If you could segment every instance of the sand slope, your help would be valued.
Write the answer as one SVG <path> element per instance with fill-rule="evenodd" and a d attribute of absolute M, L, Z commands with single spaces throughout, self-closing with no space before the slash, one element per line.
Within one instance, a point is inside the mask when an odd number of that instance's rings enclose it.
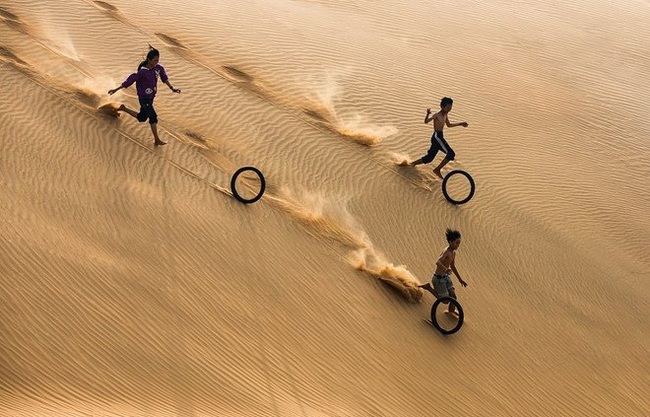
<path fill-rule="evenodd" d="M 650 415 L 648 333 L 650 258 L 650 143 L 648 61 L 650 4 L 638 2 L 553 3 L 472 2 L 314 1 L 188 2 L 0 0 L 0 222 L 0 414 L 10 416 L 432 416 L 643 416 Z M 420 157 L 428 147 L 431 128 L 422 123 L 426 107 L 436 107 L 444 94 L 455 98 L 451 121 L 468 120 L 470 127 L 448 129 L 445 134 L 459 157 L 448 168 L 466 169 L 476 178 L 477 194 L 469 204 L 456 207 L 445 202 L 430 165 L 412 169 L 397 164 Z M 458 334 L 444 338 L 425 322 L 433 298 L 414 287 L 430 278 L 448 226 L 464 233 L 456 263 L 470 287 L 457 289 L 467 322 Z M 148 126 L 111 110 L 120 103 L 138 107 L 134 87 L 109 97 L 105 92 L 121 83 L 146 53 L 147 43 L 158 47 L 172 83 L 184 92 L 175 96 L 163 84 L 156 99 L 161 137 L 170 144 L 154 149 Z M 242 165 L 255 165 L 264 172 L 269 186 L 262 201 L 246 207 L 233 199 L 228 188 L 231 174 Z"/>

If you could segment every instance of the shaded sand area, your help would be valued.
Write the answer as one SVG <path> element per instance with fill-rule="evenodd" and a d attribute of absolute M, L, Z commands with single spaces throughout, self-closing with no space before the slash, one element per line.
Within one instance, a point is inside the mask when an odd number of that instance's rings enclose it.
<path fill-rule="evenodd" d="M 0 416 L 647 416 L 649 378 L 650 178 L 650 80 L 650 3 L 626 1 L 558 2 L 423 2 L 314 0 L 184 1 L 0 0 L 0 223 Z M 476 179 L 477 194 L 466 206 L 446 203 L 429 165 L 409 169 L 398 164 L 421 157 L 428 147 L 432 128 L 422 123 L 427 106 L 436 109 L 442 95 L 456 100 L 449 120 L 470 123 L 444 132 L 458 156 L 446 169 L 465 169 Z M 433 299 L 415 286 L 429 280 L 449 226 L 464 234 L 456 263 L 469 287 L 456 289 L 467 316 L 459 333 L 445 338 L 425 322 Z M 113 111 L 121 103 L 139 106 L 134 87 L 108 96 L 140 63 L 149 43 L 156 47 L 179 96 L 160 84 L 156 104 L 164 147 L 155 149 L 148 126 Z M 267 192 L 258 203 L 243 206 L 229 194 L 230 175 L 242 165 L 257 165 L 267 177 Z"/>

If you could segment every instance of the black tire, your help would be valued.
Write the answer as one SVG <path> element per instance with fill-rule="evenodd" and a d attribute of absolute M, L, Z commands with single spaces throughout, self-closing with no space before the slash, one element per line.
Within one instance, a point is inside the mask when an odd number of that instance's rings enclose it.
<path fill-rule="evenodd" d="M 462 170 L 453 170 L 444 177 L 442 184 L 442 191 L 444 196 L 449 202 L 453 204 L 458 205 L 464 204 L 471 200 L 475 192 L 475 184 L 473 178 L 466 172 Z M 464 199 L 460 200 L 456 200 L 451 197 L 448 193 L 446 187 L 449 180 L 453 175 L 461 175 L 466 177 L 470 184 L 470 191 L 468 195 Z"/>
<path fill-rule="evenodd" d="M 236 170 L 233 175 L 231 179 L 230 185 L 233 196 L 239 201 L 245 204 L 249 204 L 253 203 L 257 201 L 261 198 L 264 193 L 266 185 L 265 179 L 261 171 L 257 168 L 253 166 L 243 166 Z M 255 172 L 258 176 L 260 181 L 260 189 L 257 195 L 249 199 L 244 198 L 237 192 L 236 185 L 237 178 L 241 174 L 246 171 L 251 171 Z"/>
<path fill-rule="evenodd" d="M 455 299 L 451 297 L 441 297 L 434 302 L 431 309 L 431 321 L 435 328 L 445 335 L 456 333 L 462 327 L 464 320 L 464 313 L 462 308 L 459 302 Z M 458 312 L 458 322 L 454 328 L 450 329 L 445 329 L 441 327 L 437 321 L 436 314 L 437 309 L 440 305 L 440 304 L 447 302 L 452 303 L 456 308 Z"/>

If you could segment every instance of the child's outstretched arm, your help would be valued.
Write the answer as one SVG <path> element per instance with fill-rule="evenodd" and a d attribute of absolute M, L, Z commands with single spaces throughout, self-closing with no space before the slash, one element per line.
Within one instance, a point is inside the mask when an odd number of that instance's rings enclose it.
<path fill-rule="evenodd" d="M 446 126 L 452 128 L 450 127 L 455 127 L 459 126 L 468 127 L 468 123 L 466 122 L 450 123 L 449 119 L 447 117 L 445 121 L 446 122 Z"/>
<path fill-rule="evenodd" d="M 134 73 L 130 75 L 129 76 L 119 87 L 108 91 L 108 94 L 111 95 L 123 88 L 127 88 L 133 84 L 134 83 L 135 83 L 139 76 L 138 73 Z"/>
<path fill-rule="evenodd" d="M 451 266 L 450 264 L 451 269 L 458 279 L 460 283 L 463 287 L 466 287 L 467 286 L 467 282 L 464 281 L 460 275 L 455 265 L 455 261 L 453 259 L 451 264 Z"/>
<path fill-rule="evenodd" d="M 168 75 L 166 71 L 163 67 L 160 67 L 160 80 L 164 83 L 175 93 L 181 93 L 181 90 L 179 89 L 174 88 L 172 84 L 170 83 Z"/>
<path fill-rule="evenodd" d="M 109 90 L 108 93 L 110 95 L 112 95 L 121 89 L 124 88 L 121 84 L 120 86 L 114 89 Z"/>
<path fill-rule="evenodd" d="M 163 82 L 175 93 L 181 93 L 181 89 L 174 88 L 172 84 L 170 83 L 169 79 L 167 79 Z"/>

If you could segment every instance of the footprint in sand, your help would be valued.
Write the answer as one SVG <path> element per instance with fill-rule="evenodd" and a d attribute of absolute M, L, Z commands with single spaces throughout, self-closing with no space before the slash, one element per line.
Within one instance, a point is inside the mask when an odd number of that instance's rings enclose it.
<path fill-rule="evenodd" d="M 71 92 L 72 94 L 77 100 L 86 105 L 93 108 L 98 108 L 99 104 L 101 101 L 101 97 L 94 92 L 86 91 L 79 89 L 73 89 Z"/>
<path fill-rule="evenodd" d="M 200 134 L 195 132 L 190 131 L 186 131 L 185 133 L 184 131 L 185 136 L 193 140 L 201 142 L 205 142 L 205 138 Z"/>
<path fill-rule="evenodd" d="M 16 65 L 24 67 L 29 67 L 28 63 L 20 58 L 8 49 L 0 45 L 0 60 L 10 64 Z"/>
<path fill-rule="evenodd" d="M 190 60 L 194 61 L 207 68 L 211 69 L 211 67 L 203 62 L 186 46 L 178 39 L 160 32 L 156 32 L 155 35 L 160 39 L 168 46 L 172 48 L 180 49 L 182 51 L 177 51 L 180 55 Z M 252 76 L 241 70 L 233 66 L 222 66 L 219 74 L 231 80 L 241 83 L 253 84 L 255 80 Z"/>
<path fill-rule="evenodd" d="M 203 135 L 193 131 L 183 131 L 181 136 L 186 139 L 185 143 L 199 148 L 205 150 L 209 149 L 206 140 Z"/>
<path fill-rule="evenodd" d="M 94 1 L 94 5 L 101 10 L 108 16 L 129 26 L 137 30 L 141 33 L 146 34 L 142 29 L 130 22 L 127 18 L 122 15 L 117 7 L 109 3 L 102 1 L 96 0 L 98 1 Z"/>
<path fill-rule="evenodd" d="M 302 109 L 302 110 L 304 114 L 308 116 L 316 121 L 321 123 L 325 123 L 329 124 L 330 122 L 329 120 L 323 113 L 316 110 L 305 108 Z"/>
<path fill-rule="evenodd" d="M 166 44 L 169 46 L 176 48 L 183 49 L 189 49 L 186 47 L 177 39 L 168 35 L 162 33 L 156 32 L 155 35 L 159 38 Z"/>
<path fill-rule="evenodd" d="M 98 107 L 97 110 L 99 113 L 104 115 L 116 118 L 120 117 L 120 113 L 118 111 L 119 106 L 117 104 L 113 103 L 109 103 Z"/>
<path fill-rule="evenodd" d="M 245 82 L 250 83 L 254 82 L 254 78 L 250 75 L 243 71 L 236 68 L 232 66 L 222 66 L 221 68 L 225 71 L 226 75 L 235 80 L 241 82 Z"/>
<path fill-rule="evenodd" d="M 339 126 L 331 121 L 331 119 L 323 111 L 319 111 L 307 108 L 301 108 L 302 112 L 313 120 L 319 126 L 339 136 L 365 146 L 371 146 L 377 144 L 380 140 L 375 136 L 366 134 L 362 132 L 357 132 L 353 130 L 348 130 Z"/>
<path fill-rule="evenodd" d="M 94 1 L 95 5 L 102 9 L 106 11 L 114 12 L 118 12 L 118 8 L 109 3 L 102 1 Z"/>
<path fill-rule="evenodd" d="M 33 32 L 33 31 L 29 29 L 27 25 L 20 17 L 6 9 L 0 7 L 0 21 L 4 21 L 5 24 L 11 28 L 32 37 L 37 37 Z"/>
<path fill-rule="evenodd" d="M 1 18 L 6 21 L 18 24 L 22 24 L 22 23 L 18 16 L 14 14 L 3 8 L 0 8 L 0 18 Z"/>

